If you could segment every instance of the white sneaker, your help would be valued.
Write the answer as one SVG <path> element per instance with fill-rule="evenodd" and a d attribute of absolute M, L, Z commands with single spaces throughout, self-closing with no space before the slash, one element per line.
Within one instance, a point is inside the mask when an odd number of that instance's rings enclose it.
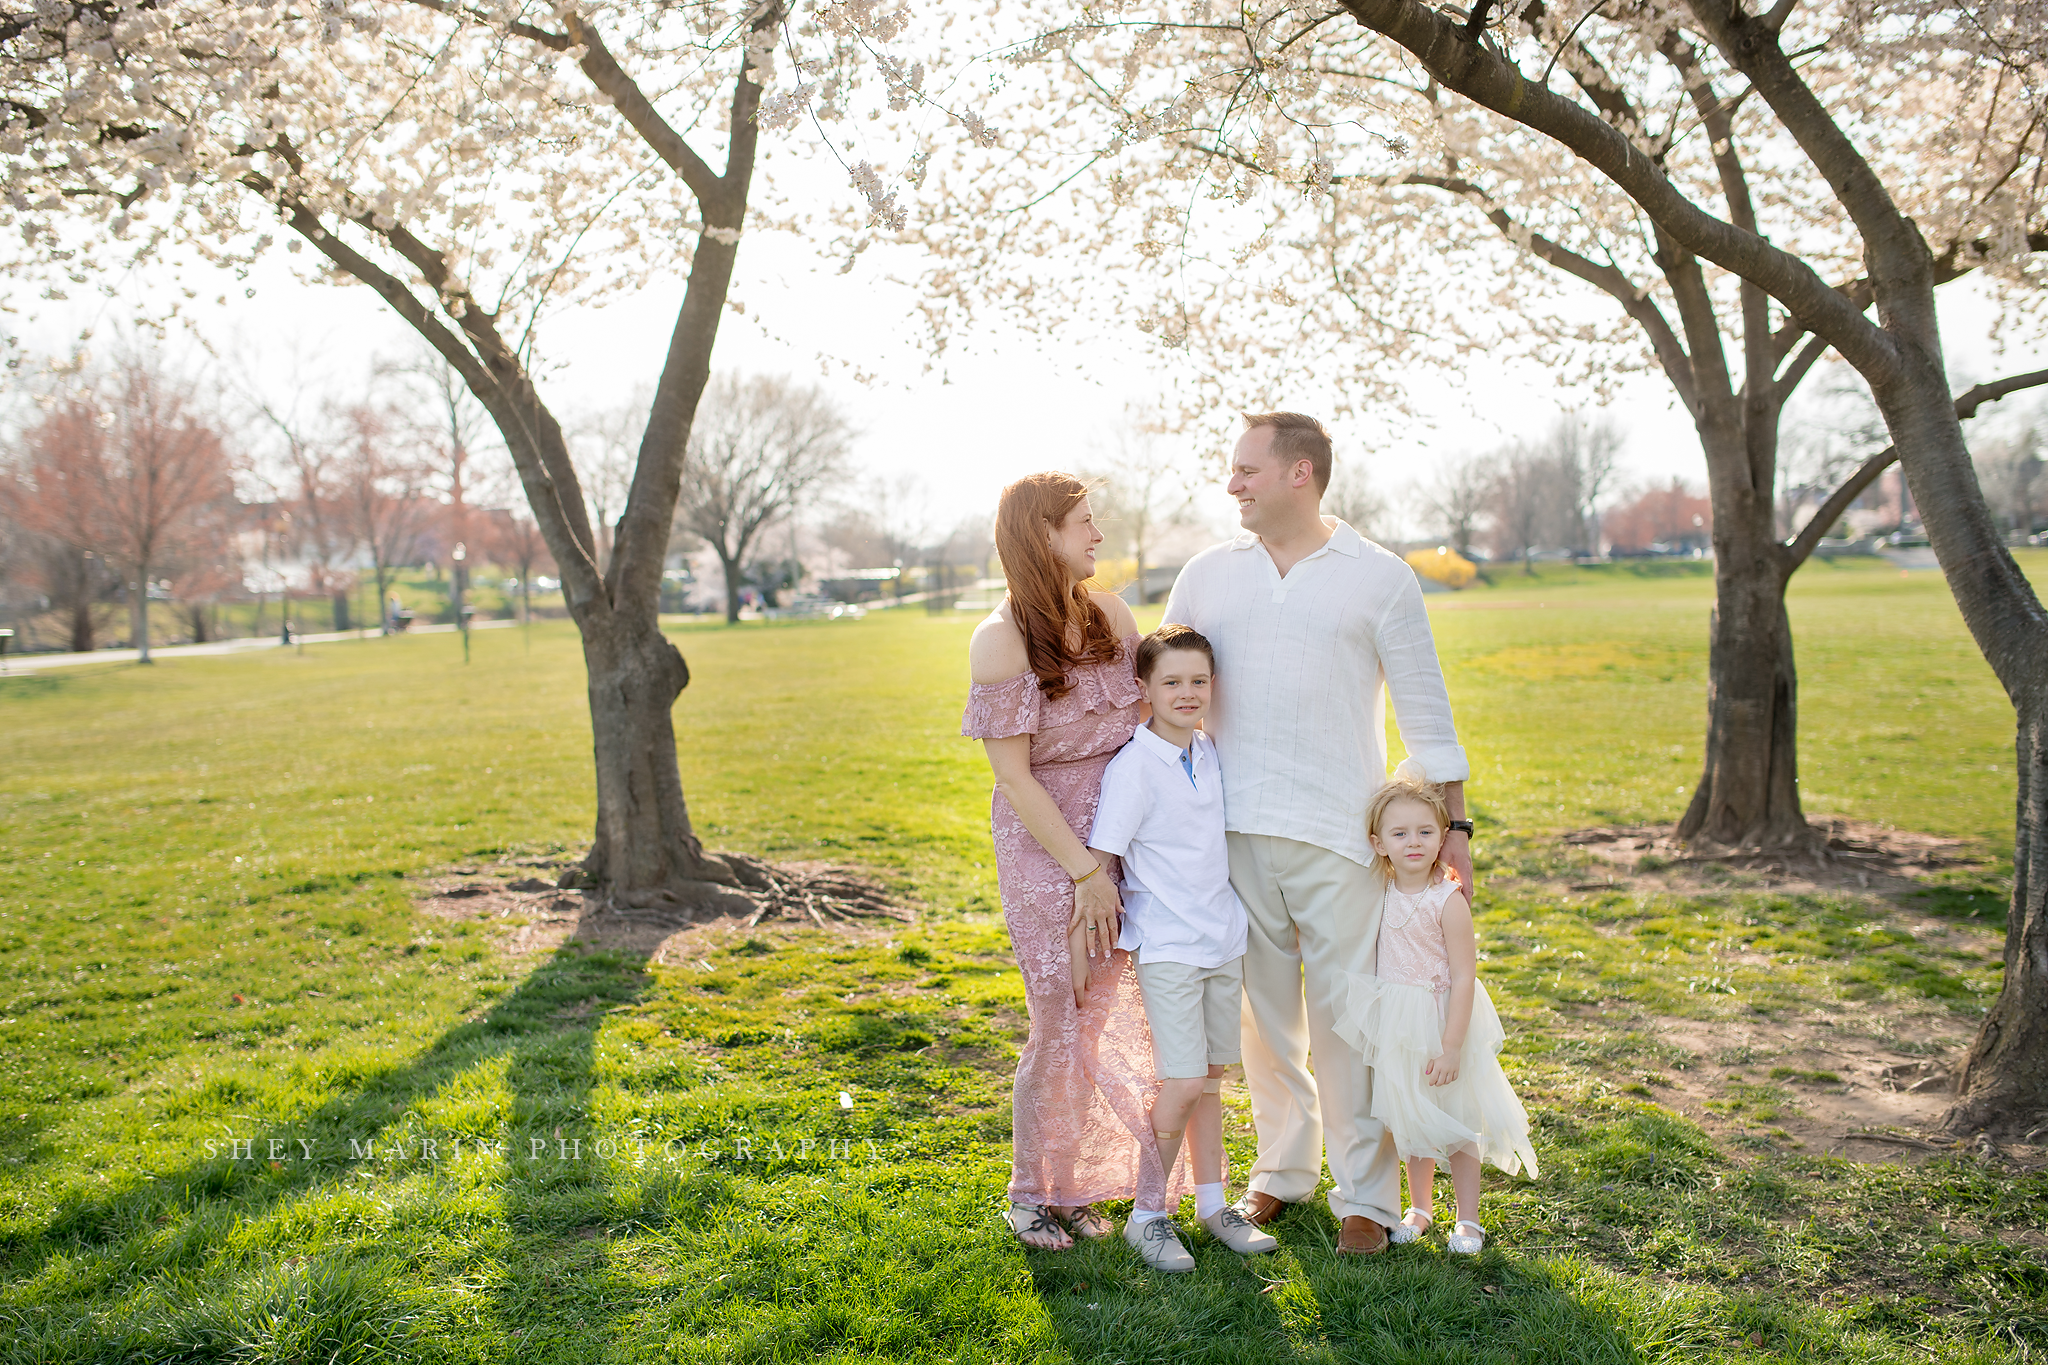
<path fill-rule="evenodd" d="M 1447 1248 L 1452 1254 L 1477 1255 L 1485 1244 L 1486 1231 L 1480 1224 L 1467 1220 L 1458 1220 L 1454 1226 L 1453 1233 L 1446 1238 Z M 1471 1229 L 1469 1234 L 1464 1229 Z"/>
<path fill-rule="evenodd" d="M 1242 1255 L 1267 1254 L 1277 1248 L 1277 1239 L 1250 1223 L 1236 1207 L 1228 1206 L 1216 1213 L 1199 1221 L 1221 1244 Z"/>
<path fill-rule="evenodd" d="M 1171 1217 L 1160 1217 L 1141 1222 L 1134 1217 L 1127 1221 L 1124 1233 L 1125 1239 L 1148 1265 L 1163 1272 L 1186 1272 L 1195 1269 L 1195 1261 L 1178 1239 Z"/>
<path fill-rule="evenodd" d="M 1427 1211 L 1410 1205 L 1401 1221 L 1388 1228 L 1390 1240 L 1396 1244 L 1409 1244 L 1416 1241 L 1433 1226 L 1433 1216 Z"/>

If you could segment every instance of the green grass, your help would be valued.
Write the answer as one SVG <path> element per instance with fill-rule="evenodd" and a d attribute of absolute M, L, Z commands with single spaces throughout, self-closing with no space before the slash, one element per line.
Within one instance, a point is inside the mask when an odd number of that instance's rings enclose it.
<path fill-rule="evenodd" d="M 1121 1243 L 1026 1258 L 994 1221 L 1007 1172 L 1007 1088 L 1024 1006 L 995 905 L 984 763 L 957 731 L 968 620 L 892 611 L 854 622 L 675 628 L 696 680 L 676 708 L 685 781 L 699 829 L 714 846 L 864 864 L 926 909 L 920 926 L 890 938 L 776 928 L 698 933 L 680 962 L 570 946 L 538 960 L 503 957 L 489 925 L 421 916 L 405 878 L 433 866 L 554 857 L 585 839 L 591 813 L 581 659 L 566 625 L 476 635 L 471 666 L 445 635 L 0 681 L 0 722 L 12 738 L 0 793 L 0 1361 L 932 1360 L 2013 1360 L 2048 1347 L 2048 1276 L 2034 1230 L 2048 1220 L 2048 1183 L 1956 1154 L 1914 1170 L 1810 1155 L 1772 1132 L 1825 1074 L 1760 1057 L 1717 1098 L 1737 1138 L 1718 1140 L 1654 1100 L 1695 1059 L 1659 1036 L 1657 1020 L 1785 1019 L 1818 1004 L 1861 1018 L 1934 1017 L 1967 1034 L 1998 978 L 1984 946 L 1997 879 L 1965 878 L 1915 909 L 1959 928 L 1923 942 L 1899 909 L 1863 896 L 1778 894 L 1742 880 L 1693 896 L 1558 892 L 1577 864 L 1546 836 L 1591 821 L 1672 819 L 1697 765 L 1709 583 L 1697 577 L 1565 569 L 1431 601 L 1485 823 L 1479 922 L 1490 988 L 1512 1022 L 1511 1066 L 1536 1119 L 1543 1179 L 1491 1182 L 1483 1214 L 1497 1241 L 1477 1262 L 1452 1262 L 1435 1243 L 1356 1265 L 1333 1256 L 1334 1224 L 1318 1207 L 1286 1216 L 1280 1254 L 1251 1263 L 1204 1244 L 1193 1276 L 1146 1275 Z M 2010 715 L 1934 575 L 1814 565 L 1796 587 L 1808 807 L 2010 846 Z M 1229 1134 L 1240 1178 L 1252 1154 L 1247 1111 L 1234 1092 Z"/>

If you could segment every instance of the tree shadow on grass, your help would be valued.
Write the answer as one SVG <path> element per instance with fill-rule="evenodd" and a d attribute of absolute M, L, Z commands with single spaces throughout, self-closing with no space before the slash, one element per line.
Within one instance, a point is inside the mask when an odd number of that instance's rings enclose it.
<path fill-rule="evenodd" d="M 1571 1285 L 1543 1265 L 1491 1250 L 1473 1259 L 1453 1257 L 1427 1242 L 1354 1259 L 1336 1254 L 1337 1223 L 1321 1207 L 1303 1207 L 1286 1214 L 1274 1228 L 1282 1247 L 1268 1256 L 1242 1258 L 1199 1233 L 1182 1236 L 1199 1263 L 1191 1274 L 1168 1275 L 1147 1271 L 1119 1237 L 1074 1253 L 1032 1257 L 1035 1287 L 1061 1343 L 1076 1361 L 1233 1365 L 1306 1361 L 1469 1362 L 1475 1365 L 1549 1359 L 1596 1365 L 1627 1365 L 1642 1358 L 1610 1317 L 1582 1300 Z"/>
<path fill-rule="evenodd" d="M 322 1068 L 333 1098 L 288 1122 L 243 1132 L 146 1181 L 105 1194 L 69 1192 L 42 1229 L 0 1238 L 5 1284 L 0 1313 L 11 1329 L 0 1360 L 266 1360 L 474 1355 L 487 1339 L 529 1356 L 511 1322 L 589 1334 L 591 1263 L 602 1247 L 583 1234 L 608 1220 L 610 1162 L 597 1154 L 589 1113 L 598 1032 L 608 1012 L 641 999 L 653 983 L 645 968 L 658 934 L 622 935 L 586 913 L 573 936 L 483 1015 L 448 1028 L 408 1062 L 350 1070 L 344 1059 Z M 480 1313 L 468 1294 L 460 1324 L 422 1282 L 450 1278 L 490 1285 L 495 1310 Z M 468 1096 L 464 1079 L 503 1068 L 506 1102 L 489 1079 Z M 418 1110 L 436 1100 L 445 1115 L 423 1123 Z M 556 1344 L 562 1356 L 587 1354 L 587 1345 Z M 479 1137 L 503 1148 L 478 1150 Z"/>

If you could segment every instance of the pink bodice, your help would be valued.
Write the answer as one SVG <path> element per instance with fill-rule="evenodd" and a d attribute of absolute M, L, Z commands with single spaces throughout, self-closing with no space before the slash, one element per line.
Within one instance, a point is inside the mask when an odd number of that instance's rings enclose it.
<path fill-rule="evenodd" d="M 1116 658 L 1107 664 L 1081 664 L 1069 678 L 1073 685 L 1060 699 L 1047 701 L 1034 673 L 1026 672 L 994 684 L 972 683 L 960 733 L 969 738 L 990 739 L 1029 735 L 1032 741 L 1030 760 L 1032 768 L 1101 758 L 1105 762 L 1128 742 L 1136 726 L 1141 690 L 1134 676 L 1133 659 L 1137 635 L 1122 641 Z"/>
<path fill-rule="evenodd" d="M 1377 947 L 1377 975 L 1384 980 L 1426 987 L 1440 994 L 1449 993 L 1451 974 L 1442 922 L 1443 908 L 1450 896 L 1461 889 L 1455 878 L 1440 878 L 1418 893 L 1408 894 L 1389 882 L 1386 888 Z"/>

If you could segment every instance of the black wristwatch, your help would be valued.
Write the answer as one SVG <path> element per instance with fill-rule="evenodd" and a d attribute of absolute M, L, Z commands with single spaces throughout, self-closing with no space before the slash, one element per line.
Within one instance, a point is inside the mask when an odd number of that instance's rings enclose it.
<path fill-rule="evenodd" d="M 1447 832 L 1462 832 L 1470 839 L 1474 833 L 1474 823 L 1468 819 L 1452 819 L 1447 822 Z"/>

